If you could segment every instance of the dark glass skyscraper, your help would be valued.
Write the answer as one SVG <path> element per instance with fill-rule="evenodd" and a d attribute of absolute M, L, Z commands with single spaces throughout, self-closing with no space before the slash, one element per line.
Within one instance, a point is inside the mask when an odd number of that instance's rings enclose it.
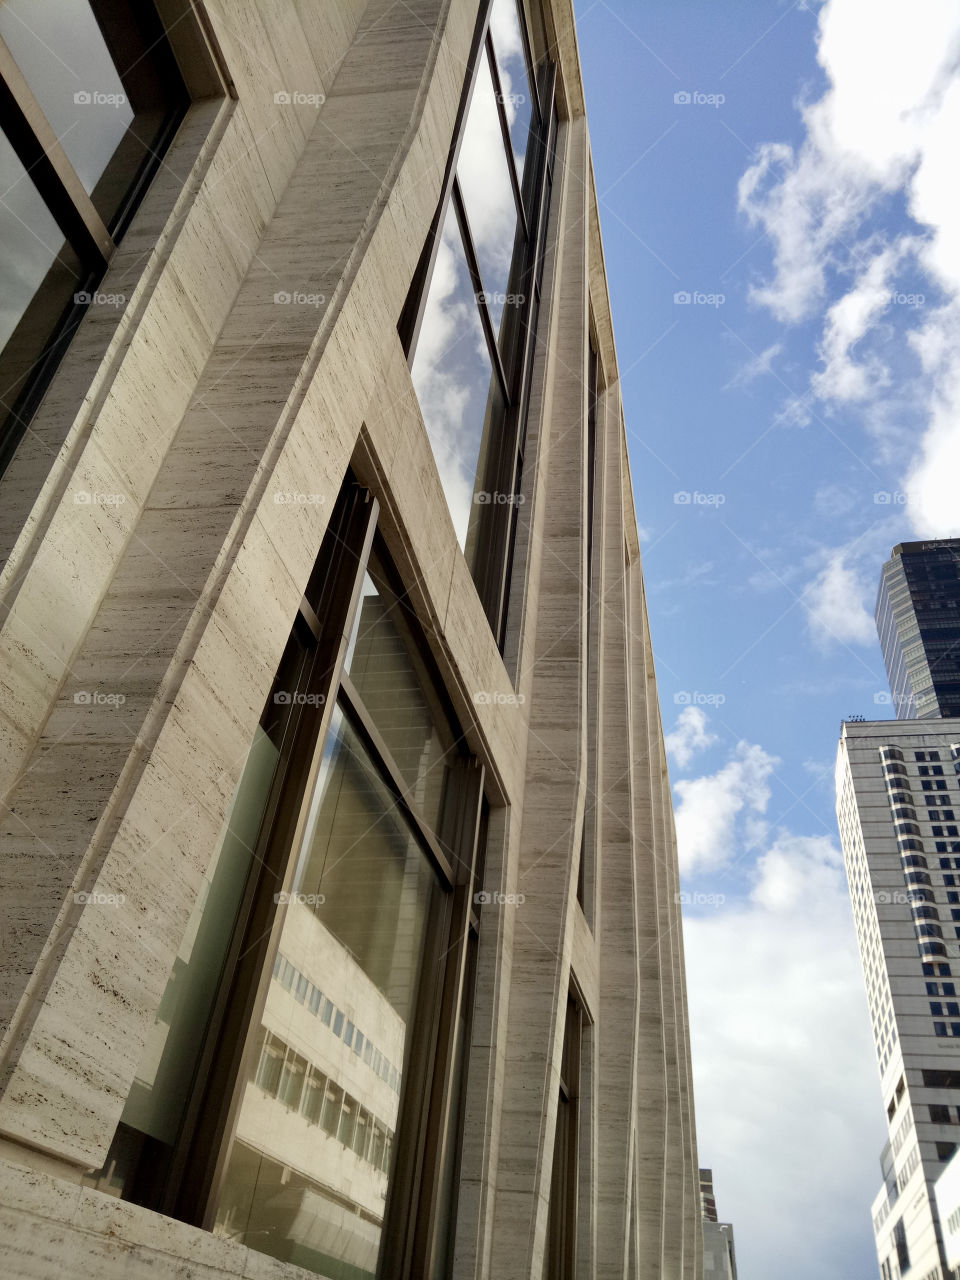
<path fill-rule="evenodd" d="M 882 571 L 875 616 L 896 715 L 900 719 L 960 716 L 960 538 L 897 544 Z"/>

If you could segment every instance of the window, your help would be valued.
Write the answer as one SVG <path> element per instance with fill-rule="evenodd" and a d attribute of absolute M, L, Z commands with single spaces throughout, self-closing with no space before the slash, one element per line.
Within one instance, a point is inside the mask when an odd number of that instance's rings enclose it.
<path fill-rule="evenodd" d="M 944 1124 L 952 1122 L 950 1107 L 942 1104 L 929 1104 L 930 1121 L 933 1123 Z"/>
<path fill-rule="evenodd" d="M 547 1255 L 545 1273 L 552 1280 L 572 1280 L 576 1273 L 576 1236 L 579 1170 L 578 1140 L 579 1118 L 578 1090 L 582 1024 L 582 1012 L 571 994 L 568 998 L 564 1033 L 547 1233 Z"/>
<path fill-rule="evenodd" d="M 927 982 L 925 985 L 927 995 L 936 995 L 940 994 L 939 985 L 935 982 Z"/>
<path fill-rule="evenodd" d="M 946 1036 L 947 1034 L 946 1022 L 938 1021 L 933 1024 L 936 1036 Z"/>
<path fill-rule="evenodd" d="M 930 1011 L 932 1015 L 939 1017 L 943 1015 L 943 1007 L 941 1003 L 937 1002 L 930 1002 Z"/>
<path fill-rule="evenodd" d="M 960 1070 L 922 1069 L 922 1083 L 925 1088 L 960 1089 Z"/>
<path fill-rule="evenodd" d="M 906 1239 L 905 1229 L 901 1218 L 894 1227 L 892 1240 L 896 1250 L 899 1264 L 900 1274 L 902 1275 L 910 1268 L 910 1262 Z"/>
<path fill-rule="evenodd" d="M 944 1162 L 950 1160 L 957 1148 L 957 1143 L 953 1142 L 938 1142 L 936 1144 L 937 1157 L 939 1161 Z"/>
<path fill-rule="evenodd" d="M 105 0 L 67 0 L 56 6 L 11 0 L 0 6 L 0 230 L 4 253 L 0 270 L 0 292 L 5 300 L 0 325 L 0 474 L 8 467 L 55 369 L 92 298 L 108 262 L 188 105 L 187 90 L 157 13 L 151 2 L 117 5 Z"/>
<path fill-rule="evenodd" d="M 434 1257 L 444 1230 L 433 1191 L 442 1183 L 450 1215 L 456 1208 L 459 1129 L 450 1119 L 461 1114 L 475 929 L 470 908 L 480 865 L 482 771 L 469 756 L 416 619 L 376 534 L 377 503 L 350 481 L 342 493 L 264 712 L 257 744 L 234 803 L 245 824 L 212 874 L 221 904 L 212 912 L 213 890 L 206 895 L 202 923 L 209 926 L 195 978 L 211 996 L 199 1015 L 194 998 L 174 1036 L 158 1034 L 160 1056 L 172 1045 L 180 1087 L 180 1110 L 169 1110 L 168 1066 L 151 1047 L 140 1095 L 129 1105 L 99 1186 L 110 1176 L 115 1193 L 325 1275 L 375 1275 L 376 1260 L 411 1256 L 404 1280 L 419 1274 L 422 1257 Z"/>
<path fill-rule="evenodd" d="M 557 118 L 554 102 L 554 68 L 546 61 L 535 74 L 516 0 L 492 0 L 488 26 L 481 25 L 465 104 L 441 202 L 399 325 L 425 424 L 438 465 L 454 528 L 496 636 L 502 640 L 510 553 L 515 530 L 524 446 L 523 434 L 539 310 L 546 226 L 552 186 Z"/>

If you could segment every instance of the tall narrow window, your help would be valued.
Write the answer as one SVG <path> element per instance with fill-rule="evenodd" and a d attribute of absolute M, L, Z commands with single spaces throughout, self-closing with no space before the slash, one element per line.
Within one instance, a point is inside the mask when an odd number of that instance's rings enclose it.
<path fill-rule="evenodd" d="M 0 14 L 0 244 L 0 475 L 14 456 L 55 367 L 92 298 L 109 259 L 188 105 L 188 92 L 154 5 L 148 0 L 123 5 L 104 0 L 64 0 L 56 5 L 27 0 L 4 0 Z M 17 477 L 36 494 L 62 440 L 38 441 L 30 478 Z M 9 549 L 9 533 L 0 547 L 0 561 Z M 123 305 L 117 297 L 102 305 Z"/>
<path fill-rule="evenodd" d="M 445 1276 L 453 1224 L 439 1219 L 454 1203 L 464 1058 L 469 1040 L 469 957 L 475 925 L 469 909 L 477 866 L 483 771 L 469 758 L 417 621 L 375 532 L 377 506 L 368 494 L 348 481 L 334 515 L 247 764 L 206 892 L 201 895 L 107 1164 L 95 1184 L 326 1277 Z M 414 1246 L 438 1265 L 398 1271 L 396 1259 L 414 1257 Z"/>
<path fill-rule="evenodd" d="M 498 640 L 502 632 L 510 551 L 515 523 L 523 451 L 522 432 L 539 308 L 543 252 L 555 147 L 554 71 L 547 62 L 534 74 L 524 23 L 516 0 L 495 0 L 481 20 L 459 128 L 450 159 L 444 193 L 399 325 L 411 359 L 411 373 L 458 539 Z"/>
<path fill-rule="evenodd" d="M 572 1280 L 576 1273 L 576 1232 L 578 1205 L 579 1074 L 582 1033 L 582 1011 L 571 994 L 567 1002 L 562 1053 L 554 1153 L 551 1181 L 544 1280 Z"/>

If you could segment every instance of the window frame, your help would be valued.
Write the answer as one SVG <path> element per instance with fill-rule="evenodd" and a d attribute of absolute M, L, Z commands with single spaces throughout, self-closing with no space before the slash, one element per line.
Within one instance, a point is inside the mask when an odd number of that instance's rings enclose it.
<path fill-rule="evenodd" d="M 393 1276 L 419 1277 L 415 1257 L 432 1256 L 439 1233 L 435 1213 L 441 1164 L 458 1138 L 455 1121 L 462 1112 L 466 1069 L 455 1089 L 457 1024 L 466 1015 L 467 1033 L 458 1052 L 468 1057 L 474 967 L 470 959 L 480 928 L 472 897 L 480 872 L 484 766 L 468 753 L 458 723 L 451 722 L 450 768 L 439 832 L 431 830 L 409 795 L 401 771 L 344 668 L 348 642 L 361 603 L 368 560 L 375 547 L 391 592 L 397 580 L 378 532 L 379 505 L 373 495 L 348 476 L 267 701 L 266 716 L 283 686 L 287 654 L 294 642 L 308 646 L 295 690 L 313 696 L 288 701 L 280 758 L 254 850 L 254 862 L 209 1021 L 181 1132 L 165 1169 L 134 1178 L 128 1199 L 205 1229 L 212 1229 L 236 1133 L 243 1093 L 259 1059 L 258 1031 L 279 957 L 288 898 L 307 812 L 336 707 L 360 740 L 434 874 L 439 893 L 429 921 L 394 1143 L 395 1155 L 382 1223 L 378 1275 L 389 1257 Z M 393 596 L 424 648 L 419 652 L 430 675 L 435 675 L 434 663 L 407 597 Z M 454 1152 L 458 1179 L 459 1145 Z"/>
<path fill-rule="evenodd" d="M 118 207 L 105 222 L 56 137 L 55 132 L 8 45 L 0 36 L 0 116 L 2 131 L 37 194 L 65 238 L 63 248 L 75 254 L 84 273 L 77 278 L 73 299 L 44 331 L 43 347 L 18 390 L 0 404 L 0 479 L 8 469 L 79 326 L 121 240 L 194 100 L 189 75 L 179 55 L 193 42 L 185 33 L 172 37 L 179 18 L 169 29 L 163 13 L 153 2 L 137 5 L 125 21 L 117 15 L 125 12 L 100 0 L 90 0 L 90 6 L 99 26 L 101 9 L 113 40 L 128 39 L 148 47 L 119 74 L 125 89 L 152 80 L 155 68 L 145 60 L 148 53 L 165 64 L 162 79 L 171 87 L 166 114 L 126 188 Z M 44 293 L 45 279 L 27 304 L 10 338 Z M 211 74 L 201 71 L 200 79 L 209 80 Z M 133 89 L 127 101 L 138 96 Z M 109 57 L 115 53 L 108 43 Z"/>
<path fill-rule="evenodd" d="M 527 157 L 522 178 L 517 172 L 490 22 L 492 0 L 487 0 L 478 16 L 465 81 L 437 207 L 397 327 L 408 365 L 412 370 L 446 215 L 452 202 L 463 245 L 489 357 L 504 404 L 503 424 L 490 448 L 484 485 L 491 493 L 517 495 L 520 489 L 538 321 L 541 305 L 547 228 L 550 212 L 559 127 L 556 63 L 547 57 L 535 65 L 523 4 L 516 3 L 533 106 Z M 508 338 L 503 351 L 486 303 L 475 242 L 457 174 L 460 152 L 483 58 L 489 67 L 518 220 L 518 245 L 523 234 L 523 253 L 515 247 L 509 287 L 524 299 L 513 318 L 504 310 L 502 335 Z M 471 573 L 497 643 L 502 648 L 506 638 L 506 617 L 519 505 L 512 501 L 486 504 L 479 513 L 478 556 Z"/>

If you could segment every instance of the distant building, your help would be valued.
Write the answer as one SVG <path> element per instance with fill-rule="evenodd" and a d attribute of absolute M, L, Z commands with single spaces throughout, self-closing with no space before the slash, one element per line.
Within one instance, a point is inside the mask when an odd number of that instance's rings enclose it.
<path fill-rule="evenodd" d="M 946 1262 L 952 1276 L 960 1275 L 960 1160 L 955 1155 L 949 1162 L 937 1181 L 935 1189 L 936 1199 L 942 1235 L 943 1248 Z"/>
<path fill-rule="evenodd" d="M 882 1280 L 895 1280 L 908 1272 L 920 1280 L 945 1274 L 934 1186 L 960 1139 L 960 785 L 960 719 L 844 723 L 839 746 L 836 775 L 838 820 L 867 990 L 883 1096 L 889 1125 L 889 1140 L 881 1156 L 882 1186 L 871 1209 Z"/>
<path fill-rule="evenodd" d="M 699 1169 L 703 1238 L 704 1280 L 737 1280 L 737 1273 L 732 1224 L 718 1222 L 712 1173 L 711 1169 Z"/>
<path fill-rule="evenodd" d="M 876 605 L 876 621 L 896 716 L 903 719 L 960 716 L 960 538 L 904 543 L 895 546 L 890 560 L 884 565 Z"/>

